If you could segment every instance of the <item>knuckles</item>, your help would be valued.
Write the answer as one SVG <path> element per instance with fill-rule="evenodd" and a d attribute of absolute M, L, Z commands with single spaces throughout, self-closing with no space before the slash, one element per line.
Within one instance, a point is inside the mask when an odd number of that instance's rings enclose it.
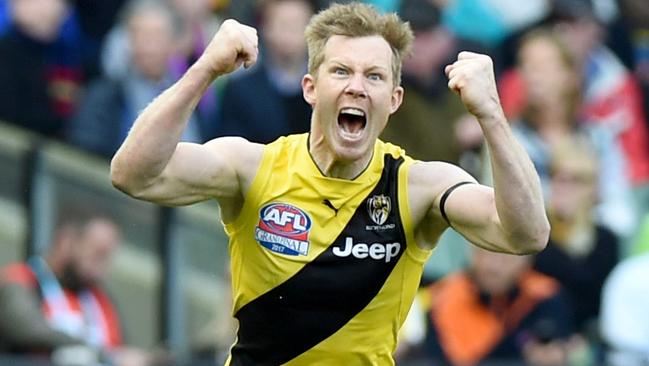
<path fill-rule="evenodd" d="M 233 19 L 226 19 L 222 24 L 220 28 L 221 29 L 227 30 L 238 26 L 241 25 L 239 22 Z"/>
<path fill-rule="evenodd" d="M 224 37 L 234 40 L 241 40 L 245 37 L 246 33 L 250 32 L 252 36 L 256 37 L 257 33 L 256 29 L 244 25 L 233 19 L 226 19 L 221 25 L 218 33 L 222 33 Z"/>

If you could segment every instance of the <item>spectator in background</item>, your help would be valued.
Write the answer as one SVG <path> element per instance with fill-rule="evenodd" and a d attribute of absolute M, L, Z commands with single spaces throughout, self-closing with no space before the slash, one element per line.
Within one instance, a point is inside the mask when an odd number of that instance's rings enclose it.
<path fill-rule="evenodd" d="M 58 58 L 57 63 L 62 63 L 75 69 L 75 73 L 82 76 L 80 82 L 85 85 L 85 81 L 96 77 L 99 72 L 99 52 L 104 36 L 115 20 L 116 15 L 124 0 L 104 0 L 102 1 L 66 1 L 65 12 L 53 39 L 47 41 L 53 51 L 47 51 Z M 14 16 L 11 4 L 12 0 L 0 0 L 0 36 L 4 36 L 8 32 L 12 32 Z M 36 10 L 27 12 L 23 11 L 16 14 L 19 18 L 25 15 L 47 20 L 47 16 L 43 18 Z M 63 92 L 70 92 L 68 84 L 60 88 Z M 40 7 L 37 2 L 32 2 L 34 7 Z M 45 4 L 45 10 L 52 6 Z M 76 87 L 71 91 L 76 91 Z"/>
<path fill-rule="evenodd" d="M 538 271 L 556 279 L 561 283 L 574 308 L 576 329 L 588 336 L 595 336 L 602 287 L 605 279 L 618 261 L 618 242 L 614 234 L 602 225 L 595 222 L 593 212 L 597 199 L 598 163 L 596 155 L 591 146 L 585 139 L 569 139 L 563 141 L 553 148 L 550 169 L 550 189 L 547 209 L 551 227 L 550 241 L 546 249 L 535 257 L 534 268 Z"/>
<path fill-rule="evenodd" d="M 192 64 L 198 59 L 210 39 L 211 35 L 218 30 L 218 19 L 210 12 L 212 0 L 169 0 L 171 6 L 179 17 L 181 24 L 178 45 L 178 53 L 177 55 L 180 69 L 177 74 L 180 75 Z"/>
<path fill-rule="evenodd" d="M 649 210 L 649 135 L 642 103 L 642 95 L 637 81 L 621 62 L 603 43 L 605 32 L 602 21 L 598 19 L 592 0 L 553 0 L 554 8 L 551 20 L 557 36 L 563 40 L 574 61 L 576 70 L 581 74 L 582 97 L 578 106 L 579 123 L 592 126 L 599 126 L 613 137 L 617 150 L 622 151 L 624 175 L 631 184 L 634 205 L 627 208 L 632 217 L 625 225 L 613 228 L 616 233 L 628 240 L 636 230 L 636 218 Z M 519 72 L 507 72 L 499 82 L 504 109 L 510 120 L 518 117 L 526 104 L 525 100 L 528 93 Z M 625 239 L 621 251 L 626 254 L 628 250 Z M 602 160 L 602 169 L 610 164 Z"/>
<path fill-rule="evenodd" d="M 143 352 L 123 346 L 118 316 L 110 299 L 99 285 L 105 276 L 111 256 L 120 243 L 121 237 L 119 229 L 111 218 L 98 212 L 76 209 L 63 211 L 55 228 L 51 245 L 43 257 L 37 256 L 31 258 L 25 263 L 13 264 L 3 269 L 0 279 L 0 348 L 6 351 L 30 354 L 57 351 L 73 345 L 83 345 L 100 353 L 101 359 L 112 360 L 118 365 L 145 365 L 149 357 Z"/>
<path fill-rule="evenodd" d="M 62 134 L 66 121 L 73 113 L 76 107 L 78 90 L 83 79 L 80 45 L 67 42 L 59 38 L 62 24 L 69 10 L 68 4 L 63 0 L 9 0 L 8 4 L 12 22 L 9 29 L 0 38 L 0 120 L 4 120 L 49 136 L 58 137 Z"/>
<path fill-rule="evenodd" d="M 174 40 L 167 49 L 170 53 L 168 60 L 169 73 L 175 81 L 179 78 L 204 50 L 211 37 L 216 31 L 219 21 L 212 11 L 212 0 L 157 0 L 173 13 L 173 36 Z M 132 42 L 127 23 L 124 18 L 128 17 L 130 10 L 126 9 L 122 13 L 122 21 L 113 27 L 106 38 L 101 54 L 101 67 L 104 75 L 115 80 L 127 77 L 130 71 L 133 57 Z M 216 133 L 216 123 L 218 103 L 217 87 L 220 83 L 215 83 L 201 100 L 195 113 L 196 118 L 199 118 L 203 133 L 207 138 L 214 137 Z"/>
<path fill-rule="evenodd" d="M 97 76 L 99 72 L 99 54 L 100 46 L 104 36 L 115 20 L 116 15 L 124 0 L 105 0 L 101 1 L 69 1 L 68 10 L 60 27 L 60 31 L 56 38 L 55 43 L 66 45 L 74 50 L 78 54 L 85 79 L 91 79 Z M 8 5 L 11 0 L 0 0 L 0 37 L 11 27 L 12 15 Z"/>
<path fill-rule="evenodd" d="M 99 76 L 101 72 L 100 65 L 100 57 L 101 47 L 108 32 L 116 21 L 120 10 L 126 2 L 126 0 L 114 0 L 86 1 L 78 0 L 70 2 L 74 10 L 68 23 L 72 23 L 70 27 L 72 31 L 70 36 L 75 36 L 79 38 L 83 45 L 84 70 L 89 81 Z"/>
<path fill-rule="evenodd" d="M 597 17 L 590 0 L 558 0 L 556 12 L 560 20 L 557 25 L 558 35 L 564 39 L 569 49 L 573 54 L 584 75 L 583 122 L 602 126 L 614 132 L 626 157 L 626 163 L 629 170 L 627 175 L 635 186 L 646 186 L 649 180 L 649 136 L 645 120 L 646 116 L 642 104 L 642 95 L 637 81 L 616 56 L 603 45 L 605 33 L 602 24 Z"/>
<path fill-rule="evenodd" d="M 642 0 L 619 0 L 620 9 L 624 20 L 628 25 L 631 36 L 632 51 L 633 53 L 632 60 L 634 67 L 634 74 L 640 84 L 643 91 L 644 99 L 644 109 L 646 114 L 649 109 L 649 2 Z M 649 125 L 649 119 L 644 122 Z"/>
<path fill-rule="evenodd" d="M 234 1 L 230 0 L 225 0 L 229 2 L 224 12 L 224 18 L 230 18 L 235 19 L 243 24 L 247 24 L 251 25 L 256 24 L 256 7 L 259 0 L 238 0 Z"/>
<path fill-rule="evenodd" d="M 552 31 L 541 29 L 530 33 L 522 39 L 518 55 L 518 71 L 527 94 L 525 108 L 518 121 L 514 122 L 513 131 L 530 156 L 539 174 L 547 199 L 549 191 L 551 156 L 552 149 L 565 139 L 580 136 L 590 141 L 596 151 L 601 168 L 598 184 L 599 191 L 597 197 L 600 202 L 595 211 L 599 221 L 618 235 L 625 238 L 630 236 L 635 225 L 636 216 L 634 214 L 629 184 L 624 173 L 624 158 L 614 140 L 613 131 L 603 126 L 578 124 L 578 113 L 581 102 L 581 77 L 574 59 L 563 43 Z"/>
<path fill-rule="evenodd" d="M 454 135 L 454 123 L 466 110 L 455 94 L 447 87 L 442 68 L 457 54 L 456 39 L 448 30 L 439 24 L 439 10 L 428 0 L 403 0 L 400 13 L 403 19 L 411 24 L 415 35 L 411 56 L 404 59 L 402 83 L 407 92 L 404 96 L 404 100 L 399 110 L 391 117 L 391 121 L 382 133 L 381 138 L 401 146 L 414 158 L 426 160 L 438 160 L 454 163 L 458 163 L 459 151 Z M 433 134 L 427 133 L 432 130 L 436 132 Z"/>
<path fill-rule="evenodd" d="M 0 35 L 5 33 L 4 32 L 10 27 L 11 20 L 10 22 L 11 15 L 9 11 L 8 4 L 8 0 L 0 0 Z"/>
<path fill-rule="evenodd" d="M 176 50 L 171 60 L 170 69 L 174 79 L 179 79 L 204 51 L 213 34 L 217 32 L 220 21 L 211 10 L 213 5 L 213 0 L 169 0 L 173 9 L 179 17 L 180 24 Z M 203 142 L 216 136 L 218 121 L 218 107 L 220 92 L 226 79 L 213 83 L 210 89 L 201 99 L 195 113 L 196 117 L 200 119 Z"/>
<path fill-rule="evenodd" d="M 260 3 L 261 25 L 261 57 L 265 60 L 250 72 L 230 78 L 223 91 L 221 114 L 218 131 L 218 136 L 241 136 L 253 142 L 268 143 L 283 135 L 306 132 L 310 126 L 311 107 L 304 101 L 301 84 L 303 76 L 307 69 L 307 49 L 303 36 L 305 28 L 315 9 L 314 5 L 309 0 L 268 0 Z"/>
<path fill-rule="evenodd" d="M 466 366 L 487 363 L 498 365 L 502 362 L 515 362 L 545 365 L 566 365 L 567 356 L 566 341 L 572 333 L 572 314 L 556 280 L 531 270 L 531 256 L 515 256 L 487 251 L 475 247 L 470 267 L 466 270 L 449 276 L 429 287 L 430 308 L 427 315 L 428 331 L 425 342 L 425 348 L 432 360 L 445 364 Z"/>
<path fill-rule="evenodd" d="M 617 266 L 606 281 L 603 292 L 602 300 L 601 328 L 603 337 L 611 348 L 608 359 L 610 366 L 640 366 L 649 364 L 649 304 L 649 285 L 647 281 L 649 277 L 649 254 L 644 254 L 640 256 L 627 259 Z"/>
<path fill-rule="evenodd" d="M 632 56 L 632 60 L 634 75 L 639 82 L 643 92 L 645 115 L 649 109 L 649 2 L 642 0 L 619 0 L 620 8 L 623 19 L 631 35 Z M 630 254 L 635 254 L 645 252 L 649 252 L 649 214 L 647 211 L 648 201 L 644 200 L 644 211 L 641 206 L 642 223 L 635 238 Z M 649 127 L 649 118 L 645 117 L 645 124 Z"/>
<path fill-rule="evenodd" d="M 547 14 L 550 10 L 550 3 L 555 0 L 527 0 L 523 2 L 516 0 L 428 0 L 442 5 L 442 21 L 445 27 L 452 31 L 459 40 L 480 44 L 483 49 L 488 49 L 495 62 L 496 71 L 500 71 L 506 62 L 506 47 L 509 40 L 516 37 L 520 32 L 539 23 Z"/>
<path fill-rule="evenodd" d="M 175 80 L 170 71 L 169 63 L 174 51 L 174 24 L 172 12 L 165 4 L 155 0 L 134 0 L 125 7 L 124 26 L 128 32 L 131 50 L 129 68 L 126 74 L 115 79 L 106 77 L 91 84 L 81 102 L 78 112 L 70 122 L 67 137 L 70 142 L 83 148 L 106 157 L 112 156 L 126 136 L 139 112 L 147 105 L 163 90 L 169 87 Z M 201 142 L 203 139 L 198 117 L 191 115 L 188 129 L 183 134 L 183 141 Z"/>

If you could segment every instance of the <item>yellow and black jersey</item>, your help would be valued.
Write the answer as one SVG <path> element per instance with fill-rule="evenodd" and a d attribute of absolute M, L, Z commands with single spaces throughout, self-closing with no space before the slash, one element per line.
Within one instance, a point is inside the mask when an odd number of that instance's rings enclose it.
<path fill-rule="evenodd" d="M 415 243 L 407 196 L 407 182 L 408 170 L 413 161 L 399 147 L 379 141 L 375 144 L 372 160 L 364 172 L 352 180 L 329 178 L 321 173 L 308 152 L 308 133 L 281 138 L 265 147 L 260 166 L 248 193 L 240 216 L 225 228 L 229 236 L 234 306 L 233 313 L 239 321 L 239 330 L 226 365 L 394 365 L 392 354 L 396 345 L 397 334 L 413 301 L 420 280 L 423 264 L 431 252 L 420 249 Z"/>

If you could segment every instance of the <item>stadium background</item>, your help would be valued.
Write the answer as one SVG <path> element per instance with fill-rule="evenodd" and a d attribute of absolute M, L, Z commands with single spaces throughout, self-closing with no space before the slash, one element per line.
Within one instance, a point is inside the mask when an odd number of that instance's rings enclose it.
<path fill-rule="evenodd" d="M 226 351 L 232 336 L 232 324 L 228 317 L 227 241 L 220 224 L 218 206 L 213 202 L 171 209 L 130 199 L 113 188 L 109 178 L 109 161 L 105 154 L 89 151 L 70 140 L 63 127 L 52 133 L 25 127 L 21 121 L 10 120 L 0 114 L 0 196 L 0 266 L 22 260 L 47 248 L 57 210 L 69 203 L 82 203 L 102 208 L 115 216 L 124 232 L 125 242 L 116 253 L 106 284 L 118 307 L 128 343 L 145 349 L 164 348 L 182 361 L 200 354 L 203 349 Z M 477 50 L 489 53 L 495 58 L 498 75 L 515 63 L 515 44 L 520 35 L 547 16 L 553 0 L 521 2 L 513 0 L 437 1 L 378 0 L 368 1 L 387 11 L 403 10 L 409 13 L 411 23 L 442 24 L 458 38 L 463 38 Z M 649 20 L 627 9 L 639 9 L 649 15 L 647 1 L 619 0 L 601 1 L 593 0 L 594 8 L 609 36 L 603 39 L 635 76 L 646 93 L 649 82 Z M 100 50 L 109 31 L 118 21 L 119 10 L 126 1 L 114 0 L 92 5 L 90 0 L 80 0 L 67 3 L 66 17 L 60 37 L 66 37 L 88 49 L 77 68 L 84 73 L 74 103 L 83 103 L 82 95 L 94 79 L 101 77 Z M 232 16 L 246 23 L 259 25 L 260 17 L 254 1 L 214 0 L 204 2 L 211 22 L 215 23 Z M 440 249 L 428 271 L 428 281 L 466 265 L 466 249 Z M 638 223 L 626 238 L 622 257 L 642 250 L 642 216 L 638 215 Z M 12 27 L 8 2 L 30 0 L 0 0 L 0 38 Z M 286 132 L 305 130 L 304 125 L 283 130 L 268 126 L 270 137 Z M 214 88 L 220 102 L 226 98 L 228 79 Z M 480 19 L 485 31 L 476 33 L 471 20 Z M 439 12 L 427 13 L 431 3 Z M 555 0 L 570 3 L 583 3 L 579 0 Z M 449 238 L 445 243 L 458 242 L 459 238 Z M 12 90 L 5 84 L 1 91 Z M 70 24 L 79 28 L 70 32 Z M 214 125 L 221 122 L 215 116 Z"/>

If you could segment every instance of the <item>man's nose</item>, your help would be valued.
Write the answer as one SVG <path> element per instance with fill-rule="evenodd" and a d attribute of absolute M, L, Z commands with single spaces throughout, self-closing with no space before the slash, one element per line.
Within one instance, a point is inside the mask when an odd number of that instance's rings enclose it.
<path fill-rule="evenodd" d="M 345 89 L 345 93 L 354 97 L 363 97 L 363 98 L 367 96 L 364 80 L 364 76 L 361 74 L 354 74 L 349 79 L 349 83 Z"/>

